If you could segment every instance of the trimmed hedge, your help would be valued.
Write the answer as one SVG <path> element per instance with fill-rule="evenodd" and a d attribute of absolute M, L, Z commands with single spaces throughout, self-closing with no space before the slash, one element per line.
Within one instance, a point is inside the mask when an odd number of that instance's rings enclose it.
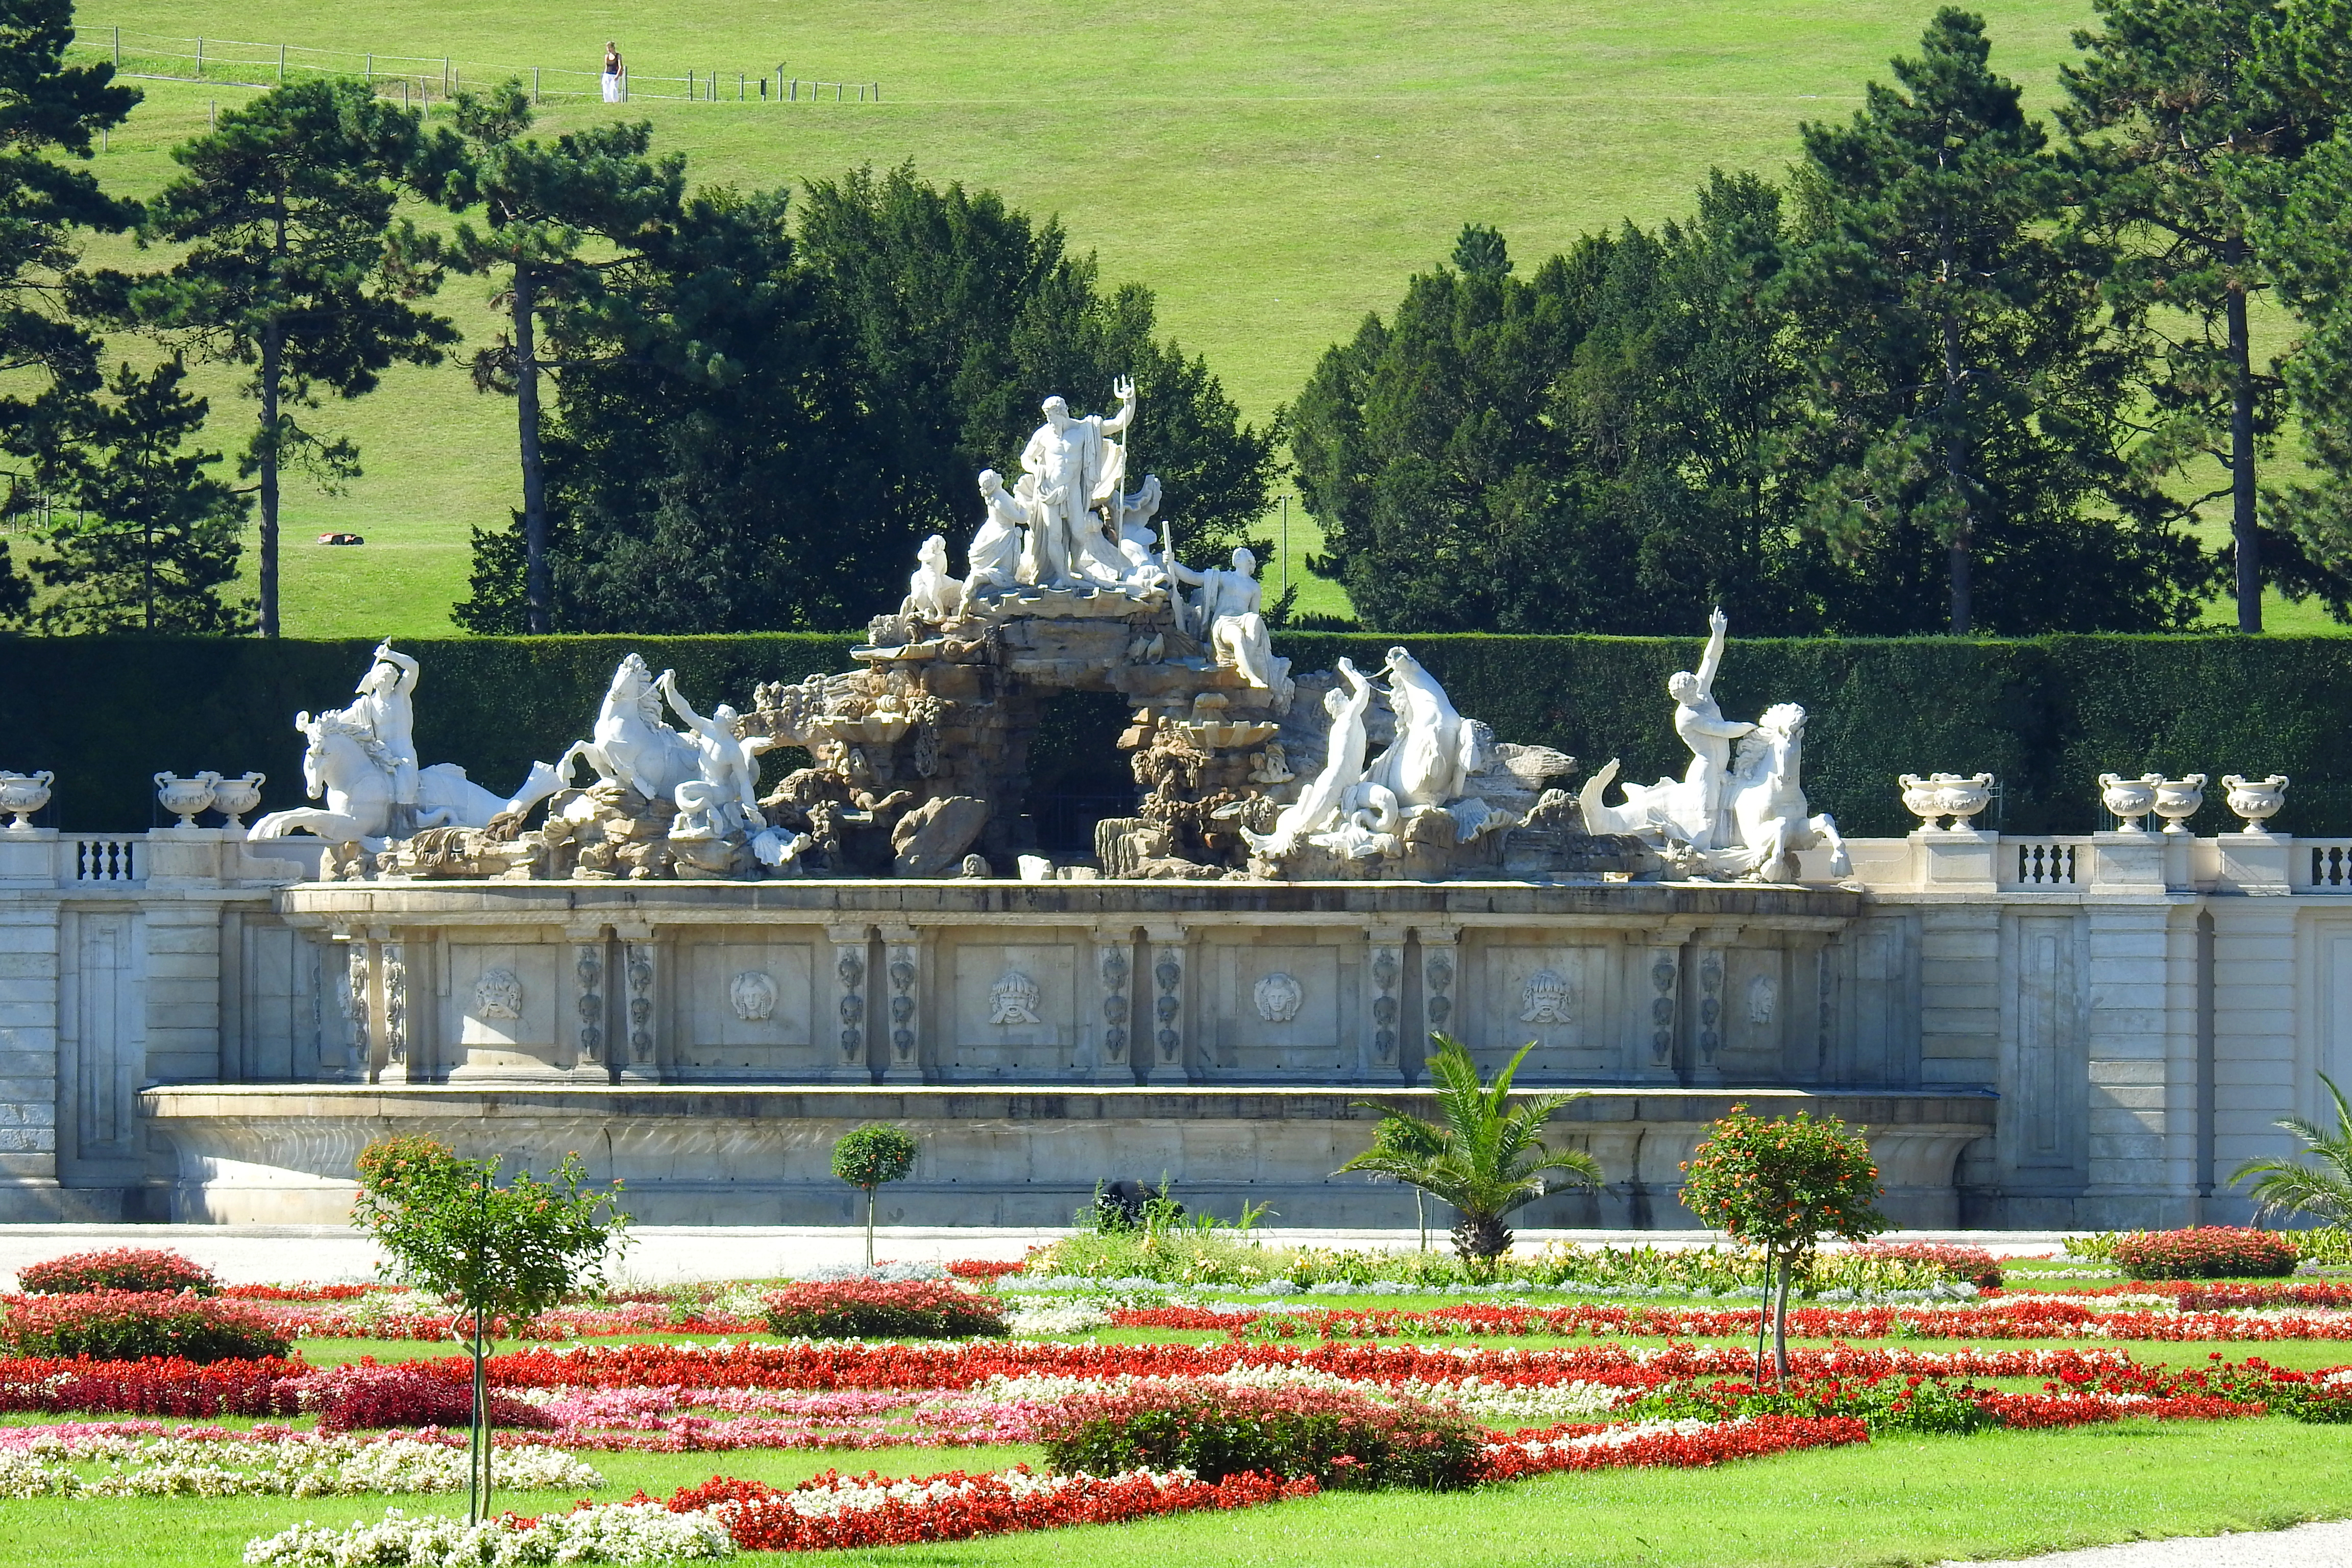
<path fill-rule="evenodd" d="M 2290 833 L 2352 830 L 2352 638 L 2086 636 L 2025 639 L 1759 640 L 1734 643 L 1717 689 L 1726 712 L 1751 717 L 1772 700 L 1798 700 L 1809 710 L 1805 777 L 1810 801 L 1855 835 L 1900 835 L 1914 824 L 1898 802 L 1897 773 L 1993 771 L 2003 786 L 1997 824 L 2010 832 L 2082 832 L 2098 826 L 2096 774 L 2202 771 L 2213 778 L 2199 832 L 2229 828 L 2219 776 L 2287 772 L 2294 785 L 2274 826 Z M 0 641 L 0 768 L 57 771 L 56 823 L 71 831 L 129 831 L 153 825 L 152 773 L 265 770 L 265 811 L 303 804 L 294 712 L 342 705 L 365 667 L 372 642 L 236 639 L 28 638 Z M 500 794 L 587 730 L 614 663 L 634 648 L 656 669 L 674 667 L 698 706 L 747 701 L 755 683 L 850 668 L 854 635 L 778 634 L 706 637 L 402 640 L 424 664 L 417 739 L 425 763 L 456 762 Z M 1370 669 L 1402 641 L 1436 674 L 1463 711 L 1487 721 L 1503 739 L 1558 746 L 1589 770 L 1617 755 L 1631 780 L 1679 773 L 1685 759 L 1670 729 L 1664 679 L 1696 659 L 1699 638 L 1290 634 L 1276 640 L 1297 671 L 1328 668 L 1343 654 Z M 1104 772 L 1096 758 L 1054 758 L 1047 736 L 1033 763 L 1039 777 Z"/>

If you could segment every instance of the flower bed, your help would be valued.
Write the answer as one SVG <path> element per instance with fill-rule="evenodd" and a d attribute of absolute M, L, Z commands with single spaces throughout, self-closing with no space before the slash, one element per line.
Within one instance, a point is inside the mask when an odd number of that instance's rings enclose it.
<path fill-rule="evenodd" d="M 199 1364 L 177 1357 L 113 1363 L 85 1358 L 0 1358 L 0 1410 L 59 1413 L 106 1413 L 184 1416 L 260 1416 L 294 1415 L 299 1410 L 300 1381 L 312 1370 L 300 1362 L 271 1358 Z"/>
<path fill-rule="evenodd" d="M 828 1472 L 783 1493 L 759 1482 L 719 1478 L 675 1494 L 667 1506 L 686 1513 L 707 1512 L 719 1520 L 737 1545 L 748 1551 L 817 1551 L 941 1541 L 1127 1520 L 1208 1509 L 1230 1510 L 1316 1494 L 1314 1479 L 1282 1481 L 1251 1473 L 1208 1483 L 1186 1472 L 1133 1471 L 1115 1476 L 1044 1475 L 1021 1465 L 1006 1471 L 975 1476 L 958 1471 L 901 1480 Z"/>
<path fill-rule="evenodd" d="M 122 1247 L 73 1254 L 29 1266 L 17 1271 L 18 1289 L 31 1294 L 75 1294 L 106 1291 L 215 1294 L 221 1289 L 219 1279 L 208 1269 L 177 1253 L 163 1249 Z"/>
<path fill-rule="evenodd" d="M 2002 1268 L 1991 1253 L 1981 1248 L 1934 1243 L 1872 1243 L 1852 1248 L 1846 1256 L 1862 1264 L 1908 1263 L 1931 1266 L 1950 1279 L 1965 1281 L 1983 1289 L 1999 1289 L 2004 1282 Z"/>
<path fill-rule="evenodd" d="M 1139 1469 L 1180 1469 L 1213 1481 L 1252 1472 L 1290 1479 L 1312 1476 L 1326 1489 L 1400 1486 L 1444 1490 L 1474 1481 L 1482 1435 L 1460 1411 L 1409 1398 L 1384 1404 L 1350 1386 L 1265 1388 L 1206 1379 L 1139 1382 L 1122 1392 L 1077 1395 L 1064 1401 L 1041 1422 L 1038 1433 L 1050 1464 L 1060 1471 L 1109 1473 Z"/>
<path fill-rule="evenodd" d="M 384 1367 L 365 1357 L 358 1363 L 318 1372 L 304 1381 L 299 1393 L 303 1408 L 318 1412 L 320 1430 L 329 1432 L 432 1426 L 470 1426 L 473 1410 L 470 1369 L 462 1362 L 414 1363 Z M 492 1426 L 551 1429 L 556 1421 L 539 1407 L 499 1389 L 489 1394 L 488 1413 Z"/>
<path fill-rule="evenodd" d="M 767 1298 L 767 1324 L 773 1333 L 823 1339 L 857 1339 L 868 1337 L 944 1339 L 1002 1335 L 1006 1332 L 1004 1308 L 999 1301 L 953 1286 L 920 1280 L 889 1281 L 861 1279 L 792 1286 Z"/>
<path fill-rule="evenodd" d="M 0 1344 L 19 1357 L 73 1357 L 128 1361 L 154 1357 L 175 1357 L 196 1363 L 255 1360 L 286 1355 L 293 1338 L 268 1310 L 202 1296 L 193 1291 L 168 1294 L 106 1290 L 45 1296 L 0 1296 Z"/>
<path fill-rule="evenodd" d="M 613 1563 L 723 1560 L 734 1552 L 724 1526 L 708 1513 L 672 1510 L 651 1501 L 615 1505 L 584 1505 L 568 1512 L 525 1519 L 511 1514 L 474 1527 L 449 1518 L 410 1518 L 397 1509 L 387 1510 L 383 1520 L 337 1531 L 306 1523 L 247 1543 L 243 1562 L 266 1568 L 349 1568 L 361 1563 L 402 1563 L 416 1568 L 485 1568 L 488 1565 L 561 1563 Z"/>
<path fill-rule="evenodd" d="M 2292 1274 L 2300 1258 L 2295 1243 L 2279 1233 L 2242 1227 L 2201 1227 L 2189 1229 L 2134 1234 L 2118 1238 L 2112 1248 L 2113 1260 L 2138 1279 L 2158 1279 L 2276 1277 Z"/>
<path fill-rule="evenodd" d="M 442 1436 L 365 1439 L 280 1432 L 272 1441 L 236 1444 L 169 1436 L 142 1441 L 115 1437 L 88 1437 L 0 1451 L 0 1498 L 275 1495 L 302 1498 L 341 1495 L 451 1492 L 466 1489 L 467 1454 Z M 600 1473 L 557 1448 L 536 1447 L 494 1453 L 493 1485 L 508 1490 L 576 1490 L 604 1486 Z M 95 1458 L 109 1468 L 95 1477 L 82 1477 L 70 1465 Z"/>
<path fill-rule="evenodd" d="M 1811 1447 L 1867 1443 L 1869 1433 L 1861 1421 L 1847 1417 L 1813 1418 L 1768 1415 L 1717 1423 L 1692 1420 L 1642 1423 L 1489 1444 L 1481 1457 L 1480 1480 L 1496 1481 L 1556 1471 L 1618 1468 L 1694 1468 Z"/>

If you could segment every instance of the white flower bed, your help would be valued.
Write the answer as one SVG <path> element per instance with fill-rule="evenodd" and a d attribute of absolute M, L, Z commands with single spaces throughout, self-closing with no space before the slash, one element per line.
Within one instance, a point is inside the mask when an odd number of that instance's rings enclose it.
<path fill-rule="evenodd" d="M 1001 1489 L 1017 1499 L 1051 1495 L 1101 1480 L 1116 1482 L 1148 1481 L 1160 1489 L 1198 1480 L 1197 1472 L 1181 1467 L 1163 1472 L 1140 1468 L 1101 1479 L 1085 1473 L 1046 1474 L 1017 1467 L 985 1476 L 921 1481 L 905 1479 L 878 1483 L 857 1478 L 836 1478 L 829 1488 L 811 1486 L 783 1493 L 759 1505 L 763 1508 L 783 1507 L 803 1518 L 828 1519 L 882 1508 L 894 1500 L 913 1507 L 931 1505 L 981 1490 Z M 740 1505 L 721 1501 L 711 1511 L 723 1519 Z"/>
<path fill-rule="evenodd" d="M 708 1512 L 672 1513 L 656 1504 L 618 1504 L 544 1516 L 532 1527 L 521 1529 L 497 1522 L 468 1527 L 460 1520 L 436 1517 L 410 1518 L 394 1508 L 375 1524 L 358 1521 L 341 1531 L 306 1523 L 247 1543 L 243 1562 L 270 1568 L 376 1568 L 380 1564 L 422 1568 L 502 1568 L 506 1565 L 571 1563 L 638 1563 L 723 1560 L 734 1555 L 733 1542 L 719 1521 Z"/>
<path fill-rule="evenodd" d="M 404 1438 L 318 1437 L 294 1434 L 281 1443 L 230 1446 L 167 1438 L 144 1443 L 116 1437 L 37 1441 L 21 1452 L 0 1453 L 0 1498 L 280 1495 L 301 1498 L 373 1493 L 427 1493 L 463 1490 L 467 1484 L 466 1451 L 460 1447 Z M 605 1483 L 601 1472 L 557 1448 L 531 1447 L 493 1453 L 493 1488 L 516 1491 L 595 1489 Z M 110 1468 L 95 1477 L 85 1477 L 68 1467 L 73 1460 L 101 1460 Z"/>
<path fill-rule="evenodd" d="M 1045 1302 L 1022 1304 L 1007 1315 L 1007 1325 L 1012 1332 L 1021 1335 L 1053 1335 L 1082 1333 L 1110 1324 L 1110 1313 L 1099 1305 L 1086 1301 Z"/>

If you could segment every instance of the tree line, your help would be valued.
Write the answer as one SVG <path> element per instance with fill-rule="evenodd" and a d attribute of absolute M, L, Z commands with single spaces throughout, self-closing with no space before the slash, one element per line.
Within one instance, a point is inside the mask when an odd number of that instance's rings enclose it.
<path fill-rule="evenodd" d="M 1719 603 L 1750 633 L 2032 632 L 2180 628 L 2227 583 L 2243 631 L 2260 631 L 2265 583 L 2352 618 L 2352 148 L 2338 106 L 2352 101 L 2352 7 L 2343 0 L 2097 0 L 2097 28 L 2077 33 L 2053 132 L 2022 111 L 2020 87 L 1993 72 L 1981 18 L 1946 7 L 1847 123 L 1801 126 L 1801 157 L 1783 182 L 1715 173 L 1686 219 L 1590 236 L 1520 276 L 1499 232 L 1465 226 L 1447 267 L 1412 279 L 1402 303 L 1326 353 L 1289 415 L 1299 489 L 1326 542 L 1312 568 L 1344 584 L 1367 626 L 1426 630 L 1649 632 L 1690 626 Z M 2296 341 L 2277 359 L 2254 352 L 2254 319 L 2263 309 L 2288 314 Z M 2230 542 L 2207 551 L 2192 531 L 2200 506 L 2229 502 Z M 2208 494 L 2194 483 L 2217 462 L 2223 483 Z"/>
<path fill-rule="evenodd" d="M 520 504 L 507 525 L 477 527 L 461 626 L 477 632 L 828 630 L 859 624 L 926 532 L 970 528 L 976 471 L 1008 465 L 1049 391 L 1100 405 L 1126 372 L 1152 407 L 1138 458 L 1178 495 L 1187 552 L 1223 549 L 1260 522 L 1286 451 L 1325 546 L 1309 566 L 1344 584 L 1364 625 L 1381 629 L 1646 632 L 1682 628 L 1719 603 L 1750 633 L 2170 629 L 2230 584 L 2242 630 L 2259 630 L 2266 584 L 2352 619 L 2352 0 L 2098 0 L 2050 127 L 2027 115 L 1975 15 L 1947 7 L 1846 124 L 1808 124 L 1786 179 L 1714 174 L 1685 218 L 1589 236 L 1522 274 L 1496 229 L 1465 226 L 1450 258 L 1322 358 L 1295 404 L 1248 424 L 1204 363 L 1159 334 L 1149 290 L 1107 283 L 1055 223 L 903 166 L 761 192 L 697 184 L 642 122 L 541 136 L 519 83 L 465 96 L 428 117 L 345 81 L 302 81 L 258 96 L 172 151 L 178 174 L 149 202 L 107 193 L 87 164 L 139 100 L 105 64 L 66 66 L 71 0 L 0 0 L 0 445 L 14 463 L 5 506 L 43 517 L 31 561 L 0 555 L 0 620 L 47 631 L 277 632 L 283 485 L 347 482 L 361 455 L 323 408 L 373 392 L 391 367 L 467 359 L 476 388 L 512 399 Z M 456 279 L 493 291 L 502 326 L 470 346 L 435 303 Z M 251 417 L 219 417 L 188 384 L 193 363 L 232 366 Z M 84 266 L 90 234 L 128 235 L 160 261 L 146 270 Z M 239 597 L 242 539 L 258 517 L 258 599 Z M 2227 501 L 2230 541 L 2200 544 L 2199 510 Z M 2257 329 L 2284 318 L 2293 346 L 2259 354 Z M 127 333 L 154 346 L 110 364 Z"/>
<path fill-rule="evenodd" d="M 1278 468 L 1279 427 L 1247 424 L 1204 363 L 1158 333 L 1149 290 L 1106 284 L 1054 221 L 1036 222 L 989 193 L 927 184 L 908 166 L 812 182 L 800 195 L 690 184 L 682 156 L 656 153 L 646 123 L 609 123 L 542 140 L 519 82 L 468 95 L 429 118 L 346 80 L 306 80 L 259 95 L 172 151 L 179 174 L 145 204 L 106 194 L 83 163 L 139 101 L 105 64 L 67 67 L 70 0 L 0 0 L 0 448 L 17 460 L 8 504 L 47 516 L 29 573 L 0 549 L 0 616 L 49 632 L 278 633 L 281 489 L 290 477 L 336 486 L 359 472 L 356 446 L 320 419 L 322 404 L 369 395 L 394 364 L 437 365 L 466 348 L 433 300 L 453 279 L 478 279 L 493 291 L 503 329 L 469 353 L 473 384 L 513 399 L 521 504 L 509 526 L 475 529 L 470 591 L 455 618 L 480 633 L 834 629 L 861 624 L 927 531 L 976 527 L 978 470 L 1012 466 L 1049 392 L 1107 405 L 1115 377 L 1130 374 L 1153 412 L 1138 458 L 1187 500 L 1181 524 L 1192 548 L 1229 546 L 1263 516 Z M 229 474 L 201 441 L 212 410 L 185 385 L 192 360 L 233 365 L 253 410 Z M 77 242 L 89 233 L 128 234 L 173 258 L 147 271 L 83 267 Z M 110 333 L 160 342 L 162 363 L 106 367 Z M 242 534 L 258 513 L 258 602 L 236 597 Z"/>

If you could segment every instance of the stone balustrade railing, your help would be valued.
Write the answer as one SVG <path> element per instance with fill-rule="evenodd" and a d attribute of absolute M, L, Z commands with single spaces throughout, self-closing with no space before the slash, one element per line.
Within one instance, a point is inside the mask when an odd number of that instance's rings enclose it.
<path fill-rule="evenodd" d="M 309 838 L 250 841 L 241 828 L 162 828 L 141 834 L 70 834 L 47 828 L 0 828 L 0 888 L 59 889 L 80 892 L 177 887 L 268 887 L 316 877 L 326 842 Z"/>

